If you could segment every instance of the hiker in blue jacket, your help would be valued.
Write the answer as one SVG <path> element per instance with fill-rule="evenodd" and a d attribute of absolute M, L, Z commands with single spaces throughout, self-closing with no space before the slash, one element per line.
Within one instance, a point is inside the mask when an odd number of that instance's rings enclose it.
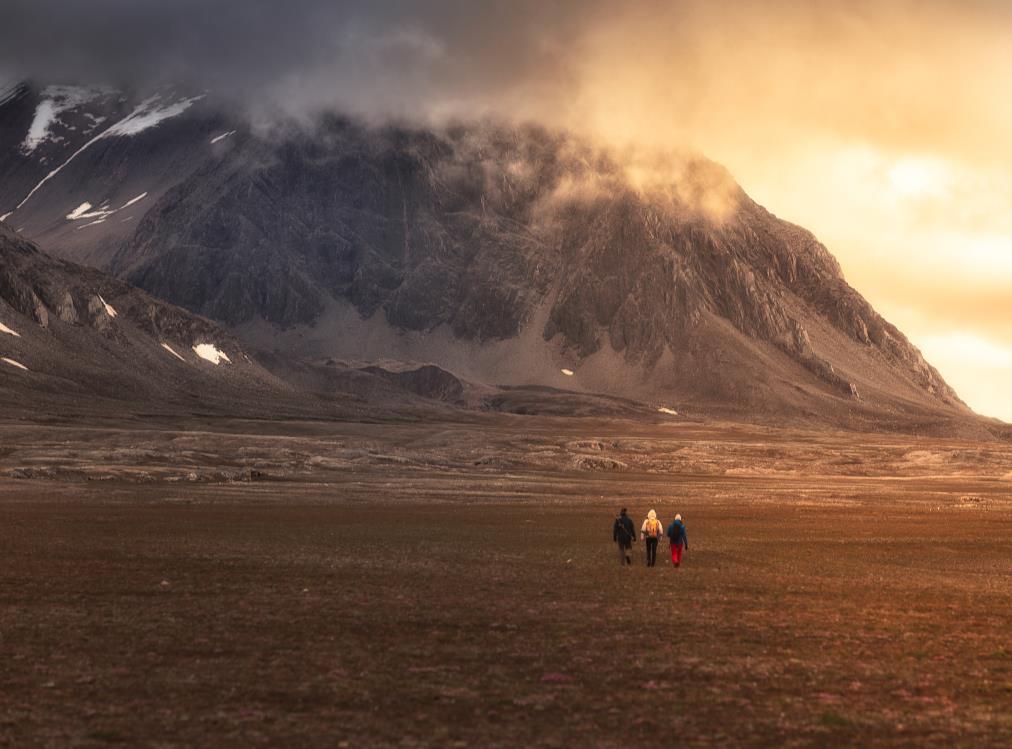
<path fill-rule="evenodd" d="M 680 514 L 676 514 L 675 518 L 672 523 L 668 526 L 666 534 L 669 539 L 671 547 L 671 557 L 674 568 L 678 568 L 682 562 L 683 547 L 687 552 L 688 546 L 686 530 Z"/>

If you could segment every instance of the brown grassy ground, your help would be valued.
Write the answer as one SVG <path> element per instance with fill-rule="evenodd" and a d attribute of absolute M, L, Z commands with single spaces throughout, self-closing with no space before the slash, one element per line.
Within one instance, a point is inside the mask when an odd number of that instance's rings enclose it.
<path fill-rule="evenodd" d="M 9 746 L 246 746 L 629 746 L 1007 746 L 1012 744 L 1012 507 L 993 481 L 947 478 L 684 476 L 601 472 L 491 474 L 366 468 L 326 483 L 303 481 L 251 484 L 0 481 L 0 742 Z M 686 517 L 692 546 L 683 569 L 647 568 L 619 569 L 610 540 L 611 515 L 621 501 L 639 518 L 652 505 L 666 522 L 676 510 Z"/>
<path fill-rule="evenodd" d="M 688 745 L 1004 746 L 1012 742 L 1012 445 L 719 425 L 496 417 L 455 424 L 354 424 L 149 420 L 149 426 L 0 423 L 0 743 L 12 746 L 343 745 L 611 746 L 660 742 Z M 612 514 L 623 503 L 639 518 L 653 505 L 665 521 L 680 510 L 689 524 L 692 546 L 684 569 L 619 569 L 609 539 Z M 268 482 L 232 482 L 252 469 L 265 472 Z"/>

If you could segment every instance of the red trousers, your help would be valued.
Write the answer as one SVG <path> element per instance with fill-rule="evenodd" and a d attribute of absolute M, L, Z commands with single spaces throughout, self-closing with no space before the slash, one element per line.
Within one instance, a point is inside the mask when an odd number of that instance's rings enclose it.
<path fill-rule="evenodd" d="M 680 543 L 679 545 L 671 545 L 671 553 L 672 563 L 677 566 L 682 562 L 683 547 Z"/>

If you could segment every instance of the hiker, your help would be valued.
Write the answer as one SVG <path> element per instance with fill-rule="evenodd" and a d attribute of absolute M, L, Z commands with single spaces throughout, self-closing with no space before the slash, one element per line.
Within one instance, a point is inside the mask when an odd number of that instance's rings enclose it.
<path fill-rule="evenodd" d="M 656 511 L 651 509 L 643 523 L 641 529 L 641 539 L 645 539 L 646 553 L 646 565 L 649 567 L 655 566 L 658 541 L 662 534 L 663 527 L 660 521 L 658 520 Z"/>
<path fill-rule="evenodd" d="M 631 550 L 632 543 L 635 539 L 635 532 L 633 524 L 631 520 L 627 515 L 627 508 L 622 508 L 619 515 L 615 520 L 613 526 L 613 540 L 618 545 L 620 565 L 632 565 Z"/>
<path fill-rule="evenodd" d="M 667 535 L 670 541 L 672 564 L 676 569 L 681 565 L 683 551 L 688 549 L 686 529 L 680 514 L 676 514 L 675 518 L 671 524 L 667 527 Z"/>

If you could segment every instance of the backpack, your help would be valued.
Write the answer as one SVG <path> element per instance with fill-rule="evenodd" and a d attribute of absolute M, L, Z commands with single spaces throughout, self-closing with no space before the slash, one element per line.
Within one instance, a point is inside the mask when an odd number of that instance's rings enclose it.
<path fill-rule="evenodd" d="M 646 535 L 651 538 L 657 538 L 660 534 L 660 522 L 655 519 L 648 519 L 646 523 Z"/>
<path fill-rule="evenodd" d="M 624 517 L 616 518 L 616 537 L 619 542 L 626 542 L 632 540 L 632 535 L 629 530 L 628 523 Z"/>

